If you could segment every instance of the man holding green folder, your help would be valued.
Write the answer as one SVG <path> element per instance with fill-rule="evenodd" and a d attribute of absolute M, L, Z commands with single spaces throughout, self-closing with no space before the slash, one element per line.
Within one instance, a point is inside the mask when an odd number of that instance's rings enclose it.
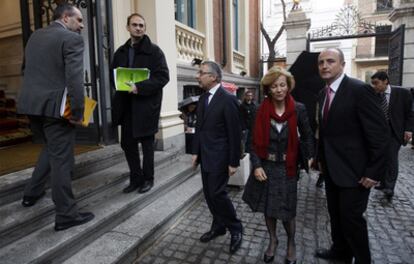
<path fill-rule="evenodd" d="M 154 177 L 154 136 L 158 131 L 158 126 L 160 114 L 162 97 L 162 90 L 169 80 L 169 72 L 166 60 L 164 54 L 160 48 L 152 42 L 146 34 L 146 23 L 144 17 L 137 13 L 133 13 L 127 19 L 127 25 L 126 27 L 130 34 L 130 39 L 115 52 L 111 68 L 114 73 L 112 80 L 112 86 L 114 93 L 112 105 L 112 117 L 113 125 L 121 125 L 121 146 L 125 153 L 126 158 L 130 171 L 130 183 L 122 192 L 127 193 L 137 190 L 140 194 L 148 191 L 153 187 Z M 143 163 L 141 167 L 138 143 L 141 143 L 143 154 Z"/>

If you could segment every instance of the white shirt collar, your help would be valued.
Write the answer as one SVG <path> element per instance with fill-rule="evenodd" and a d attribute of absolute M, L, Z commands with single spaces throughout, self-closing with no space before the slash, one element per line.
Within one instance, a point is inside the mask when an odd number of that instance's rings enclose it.
<path fill-rule="evenodd" d="M 214 95 L 220 86 L 222 84 L 219 83 L 216 85 L 208 91 L 210 94 L 214 96 Z"/>
<path fill-rule="evenodd" d="M 391 93 L 391 86 L 389 85 L 387 85 L 387 87 L 385 91 L 383 92 L 388 95 Z"/>
<path fill-rule="evenodd" d="M 345 73 L 342 73 L 339 78 L 334 81 L 334 82 L 329 85 L 330 88 L 336 93 L 342 81 L 345 76 Z"/>
<path fill-rule="evenodd" d="M 62 22 L 59 20 L 57 20 L 53 21 L 59 24 L 64 28 L 67 29 L 66 25 Z"/>

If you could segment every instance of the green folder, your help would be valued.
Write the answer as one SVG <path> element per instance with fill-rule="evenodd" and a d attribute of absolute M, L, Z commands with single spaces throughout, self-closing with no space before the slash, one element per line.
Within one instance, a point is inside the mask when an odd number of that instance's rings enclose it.
<path fill-rule="evenodd" d="M 115 87 L 117 91 L 131 91 L 131 90 L 130 86 L 126 84 L 128 83 L 135 83 L 143 81 L 149 79 L 150 74 L 150 70 L 146 68 L 129 68 L 119 67 L 115 69 L 114 68 L 114 73 Z"/>

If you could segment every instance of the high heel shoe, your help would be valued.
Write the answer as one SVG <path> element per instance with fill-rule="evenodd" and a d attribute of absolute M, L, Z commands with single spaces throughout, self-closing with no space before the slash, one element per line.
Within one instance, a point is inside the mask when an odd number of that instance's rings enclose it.
<path fill-rule="evenodd" d="M 269 256 L 265 254 L 264 255 L 263 261 L 266 263 L 268 263 L 273 262 L 274 258 L 274 256 Z"/>
<path fill-rule="evenodd" d="M 288 260 L 286 257 L 285 262 L 285 264 L 295 264 L 298 262 L 295 260 Z"/>

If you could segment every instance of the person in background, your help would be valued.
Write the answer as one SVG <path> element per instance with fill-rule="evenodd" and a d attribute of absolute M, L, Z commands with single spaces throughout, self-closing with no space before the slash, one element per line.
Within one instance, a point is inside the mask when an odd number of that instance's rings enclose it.
<path fill-rule="evenodd" d="M 185 153 L 188 154 L 192 154 L 193 139 L 194 139 L 195 130 L 197 119 L 197 115 L 196 111 L 197 107 L 197 101 L 186 106 L 183 110 L 183 112 L 181 116 L 180 116 L 184 121 L 185 143 Z"/>
<path fill-rule="evenodd" d="M 251 134 L 252 128 L 255 118 L 255 116 L 257 108 L 256 104 L 254 102 L 254 97 L 253 92 L 249 90 L 245 92 L 243 101 L 240 106 L 242 118 L 242 122 L 244 122 L 243 127 L 245 130 L 245 152 L 249 154 L 251 147 Z"/>
<path fill-rule="evenodd" d="M 150 72 L 150 78 L 140 82 L 131 84 L 131 92 L 116 91 L 114 95 L 112 106 L 112 119 L 113 125 L 121 125 L 121 147 L 124 151 L 130 171 L 130 181 L 128 186 L 122 190 L 125 193 L 130 193 L 138 189 L 138 193 L 144 193 L 150 190 L 154 184 L 154 136 L 158 132 L 162 98 L 163 94 L 163 89 L 169 81 L 169 71 L 163 51 L 158 46 L 151 42 L 150 38 L 146 34 L 146 22 L 143 16 L 137 13 L 133 13 L 127 19 L 127 29 L 130 34 L 130 38 L 125 44 L 118 48 L 114 55 L 111 67 L 111 72 L 118 67 L 137 68 L 147 68 Z M 142 168 L 138 147 L 141 142 L 143 156 Z M 114 81 L 112 80 L 113 91 L 115 90 Z M 109 75 L 113 78 L 113 74 Z"/>
<path fill-rule="evenodd" d="M 257 111 L 255 124 L 253 130 L 253 145 L 250 155 L 253 171 L 246 184 L 243 199 L 254 212 L 264 212 L 265 220 L 269 235 L 269 244 L 264 255 L 264 263 L 273 262 L 278 241 L 276 233 L 277 220 L 281 220 L 288 237 L 285 263 L 290 264 L 296 263 L 295 228 L 295 223 L 297 200 L 297 186 L 300 158 L 299 149 L 304 150 L 309 167 L 313 156 L 314 140 L 311 128 L 309 124 L 307 113 L 304 105 L 294 101 L 290 93 L 294 87 L 294 77 L 287 71 L 278 67 L 272 67 L 266 74 L 261 81 L 262 88 L 267 97 L 262 103 Z M 298 130 L 300 134 L 299 139 Z"/>
<path fill-rule="evenodd" d="M 412 110 L 413 99 L 409 90 L 399 87 L 391 86 L 389 83 L 389 78 L 387 73 L 383 71 L 379 71 L 371 76 L 371 83 L 381 102 L 382 109 L 391 131 L 391 136 L 388 149 L 387 169 L 385 171 L 382 179 L 380 185 L 375 187 L 375 188 L 383 191 L 388 201 L 390 201 L 394 195 L 394 191 L 398 176 L 398 156 L 401 145 L 406 145 L 411 140 L 414 127 L 414 113 Z"/>

